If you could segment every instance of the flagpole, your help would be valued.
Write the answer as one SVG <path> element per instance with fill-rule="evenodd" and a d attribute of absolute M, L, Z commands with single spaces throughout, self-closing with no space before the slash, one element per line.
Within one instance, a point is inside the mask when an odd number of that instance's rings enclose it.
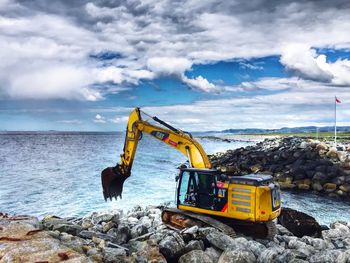
<path fill-rule="evenodd" d="M 334 127 L 334 146 L 336 149 L 337 145 L 337 135 L 336 130 L 337 120 L 336 107 L 337 101 L 336 101 L 337 99 L 335 95 L 334 104 L 334 120 L 335 118 Z"/>

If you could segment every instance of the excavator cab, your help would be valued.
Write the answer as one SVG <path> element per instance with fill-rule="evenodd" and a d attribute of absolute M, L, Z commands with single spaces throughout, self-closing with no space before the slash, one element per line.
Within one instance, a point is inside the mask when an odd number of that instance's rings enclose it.
<path fill-rule="evenodd" d="M 224 207 L 227 202 L 227 189 L 223 189 L 222 187 L 224 183 L 221 174 L 218 170 L 209 169 L 182 168 L 179 175 L 178 179 L 177 196 L 177 205 L 182 205 L 215 211 L 221 211 Z"/>

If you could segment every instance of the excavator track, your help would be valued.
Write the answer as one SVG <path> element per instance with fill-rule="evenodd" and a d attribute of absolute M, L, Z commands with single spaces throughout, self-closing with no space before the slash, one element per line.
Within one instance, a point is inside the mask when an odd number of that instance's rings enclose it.
<path fill-rule="evenodd" d="M 164 208 L 162 214 L 162 220 L 164 223 L 172 228 L 181 229 L 190 227 L 194 225 L 198 225 L 199 227 L 210 226 L 215 228 L 227 235 L 233 238 L 237 237 L 236 232 L 237 232 L 254 237 L 254 238 L 267 239 L 271 240 L 276 235 L 277 231 L 276 225 L 273 221 L 263 222 L 248 222 L 225 218 L 214 217 L 181 210 L 174 208 Z"/>
<path fill-rule="evenodd" d="M 164 208 L 162 214 L 162 219 L 165 224 L 169 225 L 178 229 L 189 227 L 194 225 L 205 226 L 210 226 L 215 228 L 227 235 L 235 239 L 236 234 L 233 228 L 211 217 L 187 211 L 180 210 L 175 208 Z M 191 218 L 193 220 L 187 220 Z M 199 221 L 199 223 L 195 221 Z"/>

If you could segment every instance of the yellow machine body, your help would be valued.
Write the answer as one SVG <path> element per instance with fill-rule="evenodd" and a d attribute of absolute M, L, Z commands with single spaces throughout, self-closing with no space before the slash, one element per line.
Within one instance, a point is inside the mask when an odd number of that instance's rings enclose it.
<path fill-rule="evenodd" d="M 270 221 L 278 217 L 280 213 L 280 206 L 274 210 L 272 206 L 271 190 L 265 186 L 249 186 L 234 184 L 230 184 L 228 187 L 228 203 L 227 207 L 222 211 L 216 211 L 188 206 L 184 205 L 179 205 L 178 208 L 184 210 L 199 213 L 222 217 L 232 218 L 240 220 L 255 222 L 263 222 Z M 239 190 L 246 190 L 243 192 Z"/>
<path fill-rule="evenodd" d="M 141 138 L 143 133 L 149 134 L 185 155 L 189 161 L 189 167 L 180 168 L 180 172 L 177 182 L 177 207 L 182 210 L 219 217 L 228 218 L 251 222 L 267 222 L 276 218 L 280 213 L 280 191 L 278 186 L 272 180 L 271 176 L 258 174 L 238 176 L 228 176 L 223 174 L 219 171 L 213 169 L 208 157 L 200 144 L 188 133 L 175 128 L 155 117 L 148 116 L 164 127 L 160 127 L 142 119 L 140 109 L 136 108 L 130 115 L 127 128 L 123 152 L 121 156 L 121 160 L 116 167 L 110 167 L 105 169 L 102 173 L 102 182 L 105 199 L 114 197 L 121 196 L 122 188 L 125 179 L 129 177 L 136 151 L 138 142 Z"/>
<path fill-rule="evenodd" d="M 272 177 L 268 175 L 262 175 L 256 174 L 240 176 L 229 176 L 225 181 L 219 179 L 223 176 L 220 172 L 213 170 L 204 171 L 203 169 L 184 168 L 180 173 L 177 194 L 177 207 L 182 210 L 211 215 L 213 216 L 231 218 L 239 220 L 254 222 L 265 222 L 270 221 L 279 216 L 281 209 L 281 203 L 280 190 L 278 186 L 272 182 Z M 192 176 L 199 174 L 203 179 L 205 173 L 205 178 L 211 177 L 208 183 L 212 185 L 212 190 L 203 191 L 204 187 L 201 188 L 201 179 L 184 179 L 188 173 Z M 197 198 L 203 200 L 195 201 L 191 200 Z M 197 187 L 192 187 L 193 183 L 199 188 L 193 190 Z M 193 198 L 190 192 L 192 192 Z"/>

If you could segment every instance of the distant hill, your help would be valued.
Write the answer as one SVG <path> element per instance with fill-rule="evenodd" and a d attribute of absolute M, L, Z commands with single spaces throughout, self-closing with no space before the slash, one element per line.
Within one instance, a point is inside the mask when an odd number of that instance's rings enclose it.
<path fill-rule="evenodd" d="M 304 127 L 295 127 L 291 128 L 285 127 L 278 129 L 257 129 L 253 128 L 239 129 L 229 129 L 223 130 L 220 132 L 224 133 L 245 134 L 267 134 L 272 133 L 270 134 L 279 133 L 305 133 L 316 132 L 316 126 L 308 126 Z M 334 130 L 334 126 L 325 126 L 323 127 L 318 127 L 318 131 L 321 132 L 333 132 Z M 350 126 L 340 126 L 338 127 L 337 128 L 337 132 L 350 132 Z"/>

